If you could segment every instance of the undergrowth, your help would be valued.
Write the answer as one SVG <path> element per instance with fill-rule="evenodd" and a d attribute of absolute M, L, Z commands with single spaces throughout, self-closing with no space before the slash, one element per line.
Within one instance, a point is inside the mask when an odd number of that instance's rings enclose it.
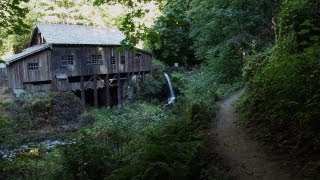
<path fill-rule="evenodd" d="M 319 120 L 320 116 L 320 93 L 319 89 L 320 85 L 320 70 L 319 55 L 318 51 L 320 47 L 319 26 L 319 5 L 313 1 L 309 0 L 295 1 L 283 1 L 282 9 L 278 16 L 278 39 L 273 47 L 251 57 L 244 68 L 244 74 L 248 82 L 246 92 L 243 96 L 239 104 L 239 109 L 243 122 L 253 127 L 255 133 L 260 139 L 270 142 L 279 150 L 288 154 L 299 162 L 298 167 L 303 170 L 304 175 L 310 177 L 319 177 L 320 168 L 319 164 L 320 142 L 320 124 Z"/>
<path fill-rule="evenodd" d="M 174 84 L 180 84 L 180 96 L 177 103 L 172 106 L 164 106 L 150 99 L 154 97 L 151 91 L 146 91 L 140 94 L 150 93 L 144 101 L 139 100 L 120 109 L 114 108 L 110 110 L 102 109 L 90 111 L 88 116 L 95 118 L 92 125 L 90 124 L 68 138 L 70 143 L 63 147 L 58 147 L 52 150 L 48 151 L 38 147 L 17 156 L 10 161 L 0 161 L 0 172 L 8 179 L 12 178 L 35 179 L 43 177 L 55 179 L 59 178 L 78 179 L 173 179 L 214 179 L 218 177 L 221 171 L 216 167 L 215 156 L 208 147 L 206 130 L 210 127 L 210 123 L 216 112 L 215 103 L 217 96 L 213 89 L 209 94 L 205 91 L 201 91 L 201 86 L 195 86 L 197 82 L 192 79 L 201 76 L 197 70 L 190 76 L 175 74 Z"/>

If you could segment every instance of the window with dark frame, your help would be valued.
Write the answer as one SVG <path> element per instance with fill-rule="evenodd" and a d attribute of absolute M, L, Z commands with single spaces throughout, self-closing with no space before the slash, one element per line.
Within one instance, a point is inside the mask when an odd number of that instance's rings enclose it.
<path fill-rule="evenodd" d="M 34 71 L 39 69 L 39 64 L 37 63 L 28 63 L 27 66 L 29 67 L 27 67 L 29 71 Z"/>
<path fill-rule="evenodd" d="M 65 55 L 61 57 L 61 65 L 63 66 L 74 65 L 74 56 L 72 55 Z"/>
<path fill-rule="evenodd" d="M 141 54 L 139 53 L 136 54 L 136 59 L 140 60 L 141 58 Z"/>
<path fill-rule="evenodd" d="M 115 56 L 111 56 L 110 60 L 110 64 L 113 65 L 117 64 L 116 63 L 115 58 Z"/>
<path fill-rule="evenodd" d="M 122 57 L 121 55 L 120 62 L 121 64 L 125 64 L 126 58 L 124 55 Z"/>
<path fill-rule="evenodd" d="M 89 55 L 91 56 L 87 56 L 86 63 L 87 65 L 91 65 L 102 64 L 102 55 Z"/>

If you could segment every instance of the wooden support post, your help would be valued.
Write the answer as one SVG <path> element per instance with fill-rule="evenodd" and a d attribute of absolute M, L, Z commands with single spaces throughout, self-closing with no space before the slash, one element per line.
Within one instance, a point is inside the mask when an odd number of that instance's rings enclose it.
<path fill-rule="evenodd" d="M 126 73 L 126 88 L 125 86 L 126 90 L 126 97 L 128 97 L 124 100 L 126 100 L 127 103 L 129 100 L 129 91 L 130 91 L 129 87 L 130 77 L 130 73 Z M 125 94 L 124 97 L 125 98 Z"/>
<path fill-rule="evenodd" d="M 146 79 L 145 76 L 145 72 L 142 72 L 142 81 L 144 85 Z"/>
<path fill-rule="evenodd" d="M 106 95 L 105 102 L 107 109 L 110 109 L 110 95 L 109 86 L 110 88 L 109 83 L 109 76 L 110 75 L 106 74 L 104 82 L 105 82 L 106 93 L 105 91 Z"/>
<path fill-rule="evenodd" d="M 98 108 L 98 98 L 97 83 L 97 75 L 94 75 L 94 104 L 95 108 Z"/>
<path fill-rule="evenodd" d="M 122 102 L 121 91 L 122 91 L 121 82 L 120 73 L 118 73 L 117 76 L 117 91 L 118 103 L 118 107 L 121 107 L 122 106 Z"/>
<path fill-rule="evenodd" d="M 142 85 L 141 80 L 141 73 L 139 70 L 137 77 L 137 93 L 139 97 L 141 94 L 141 83 Z"/>
<path fill-rule="evenodd" d="M 81 76 L 80 79 L 81 93 L 81 102 L 83 107 L 85 107 L 85 95 L 84 80 L 84 76 Z"/>

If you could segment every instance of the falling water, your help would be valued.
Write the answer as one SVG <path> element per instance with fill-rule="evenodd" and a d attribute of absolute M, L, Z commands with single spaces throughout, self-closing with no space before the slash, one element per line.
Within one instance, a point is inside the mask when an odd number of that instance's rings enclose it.
<path fill-rule="evenodd" d="M 174 103 L 176 99 L 173 88 L 171 82 L 169 75 L 165 72 L 164 73 L 164 74 L 166 81 L 167 82 L 170 93 L 170 98 L 169 96 L 167 105 L 173 104 Z"/>

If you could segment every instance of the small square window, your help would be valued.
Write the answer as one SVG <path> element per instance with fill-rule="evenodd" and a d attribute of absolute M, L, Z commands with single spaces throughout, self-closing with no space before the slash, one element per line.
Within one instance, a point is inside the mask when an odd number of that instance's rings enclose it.
<path fill-rule="evenodd" d="M 88 65 L 101 64 L 102 64 L 102 55 L 89 55 L 91 56 L 87 56 L 86 62 Z"/>
<path fill-rule="evenodd" d="M 39 64 L 37 63 L 28 63 L 28 70 L 31 71 L 38 70 L 39 68 Z"/>
<path fill-rule="evenodd" d="M 65 55 L 61 57 L 61 65 L 63 66 L 74 65 L 74 56 L 72 55 Z"/>
<path fill-rule="evenodd" d="M 120 62 L 121 64 L 125 64 L 126 58 L 125 56 L 121 56 Z"/>
<path fill-rule="evenodd" d="M 110 61 L 111 65 L 115 65 L 116 64 L 115 57 L 116 56 L 111 56 L 111 57 Z"/>

